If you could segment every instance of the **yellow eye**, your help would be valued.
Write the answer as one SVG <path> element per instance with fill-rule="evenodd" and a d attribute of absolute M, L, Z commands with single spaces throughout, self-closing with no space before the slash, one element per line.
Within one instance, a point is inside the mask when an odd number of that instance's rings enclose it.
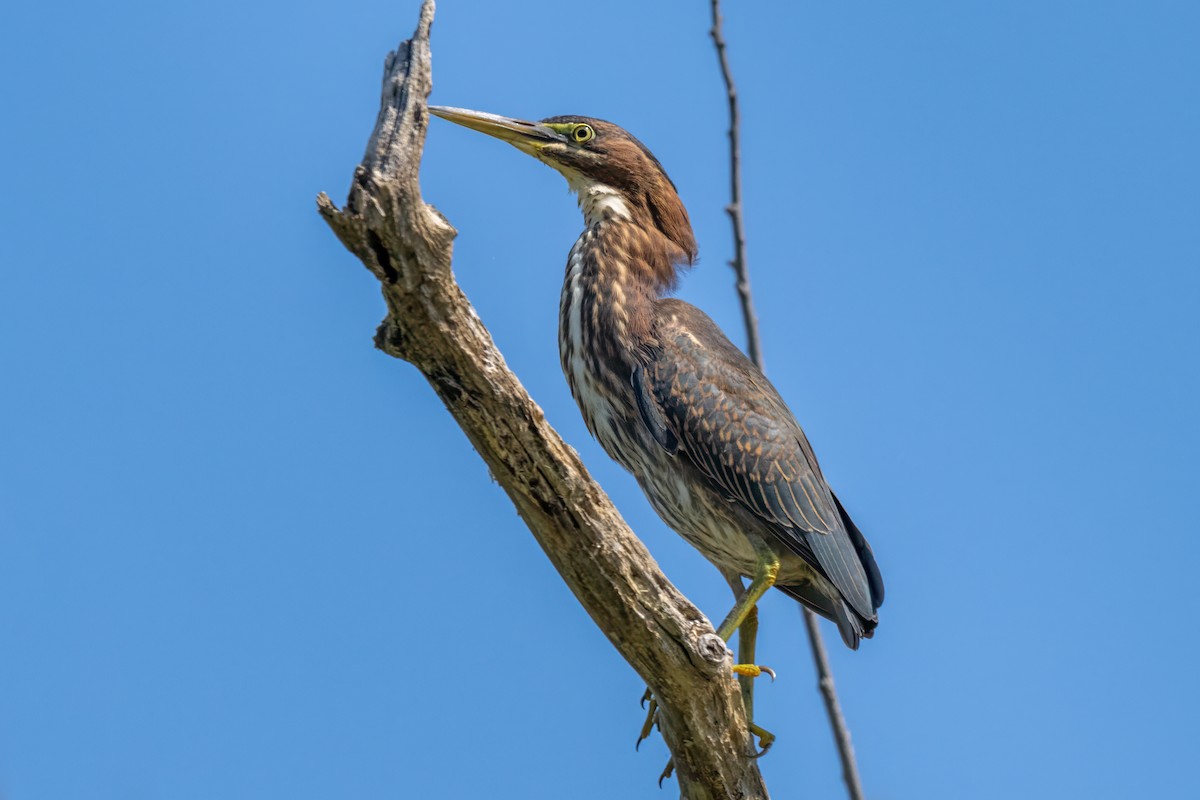
<path fill-rule="evenodd" d="M 571 136 L 574 141 L 581 144 L 592 140 L 595 136 L 595 131 L 590 125 L 584 124 L 578 124 L 571 130 Z"/>

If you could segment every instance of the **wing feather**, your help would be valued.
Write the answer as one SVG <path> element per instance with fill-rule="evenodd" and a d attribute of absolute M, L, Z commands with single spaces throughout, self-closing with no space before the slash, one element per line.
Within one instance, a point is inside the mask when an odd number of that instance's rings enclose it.
<path fill-rule="evenodd" d="M 662 317 L 671 320 L 660 329 L 660 346 L 639 370 L 635 382 L 639 397 L 642 416 L 657 441 L 674 443 L 721 491 L 764 520 L 784 545 L 822 570 L 852 607 L 866 619 L 875 619 L 871 582 L 862 562 L 862 553 L 845 526 L 841 511 L 823 477 L 805 435 L 775 388 L 702 312 L 675 299 L 661 302 L 671 313 Z"/>

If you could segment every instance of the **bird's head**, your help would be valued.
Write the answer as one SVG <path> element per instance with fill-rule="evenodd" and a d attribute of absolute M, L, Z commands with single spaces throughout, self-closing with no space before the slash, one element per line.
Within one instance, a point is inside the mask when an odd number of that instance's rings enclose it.
<path fill-rule="evenodd" d="M 589 225 L 607 216 L 624 217 L 650 230 L 659 232 L 680 251 L 679 260 L 692 264 L 696 256 L 697 248 L 687 212 L 673 184 L 657 159 L 641 142 L 617 125 L 590 117 L 560 116 L 533 122 L 465 109 L 429 106 L 432 114 L 503 140 L 554 168 L 563 174 L 572 190 L 576 192 Z"/>

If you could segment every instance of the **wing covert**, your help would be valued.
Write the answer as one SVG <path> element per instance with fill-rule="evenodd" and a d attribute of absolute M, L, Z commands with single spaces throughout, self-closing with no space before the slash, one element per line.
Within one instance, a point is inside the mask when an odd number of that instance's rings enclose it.
<path fill-rule="evenodd" d="M 769 523 L 772 531 L 788 548 L 822 570 L 856 611 L 868 618 L 875 618 L 869 579 L 805 435 L 777 391 L 747 357 L 700 311 L 677 300 L 665 301 L 672 312 L 660 333 L 660 347 L 649 362 L 634 374 L 642 418 L 659 443 L 685 453 L 720 490 Z"/>

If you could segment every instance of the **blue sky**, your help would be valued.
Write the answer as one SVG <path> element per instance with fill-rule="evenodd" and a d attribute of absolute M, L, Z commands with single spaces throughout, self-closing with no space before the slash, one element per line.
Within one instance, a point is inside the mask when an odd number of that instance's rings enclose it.
<path fill-rule="evenodd" d="M 667 755 L 657 738 L 634 753 L 642 685 L 581 611 L 419 374 L 370 347 L 383 308 L 375 282 L 336 241 L 313 210 L 316 191 L 342 199 L 373 123 L 382 57 L 414 28 L 418 3 L 212 3 L 20 4 L 0 28 L 0 220 L 0 414 L 0 796 L 8 798 L 673 797 L 653 785 Z M 1197 304 L 1200 300 L 1200 7 L 1190 2 L 728 3 L 726 36 L 743 99 L 748 247 L 770 374 L 805 426 L 829 479 L 874 545 L 889 588 L 877 637 L 852 654 L 825 628 L 869 795 L 880 798 L 1181 796 L 1194 789 L 1197 524 Z M 680 290 L 741 341 L 726 216 L 725 106 L 703 2 L 499 3 L 443 1 L 434 30 L 434 102 L 529 117 L 581 112 L 623 123 L 660 156 L 692 213 L 702 259 Z M 555 322 L 562 267 L 581 220 L 560 176 L 503 144 L 435 120 L 423 169 L 424 194 L 459 227 L 454 270 L 515 371 L 607 489 L 671 578 L 713 617 L 730 604 L 720 576 L 654 516 L 635 486 L 587 435 L 556 364 Z M 775 797 L 839 797 L 839 779 L 797 609 L 783 597 L 765 600 L 759 654 L 781 677 L 760 689 L 759 720 L 780 738 L 762 766 Z"/>

